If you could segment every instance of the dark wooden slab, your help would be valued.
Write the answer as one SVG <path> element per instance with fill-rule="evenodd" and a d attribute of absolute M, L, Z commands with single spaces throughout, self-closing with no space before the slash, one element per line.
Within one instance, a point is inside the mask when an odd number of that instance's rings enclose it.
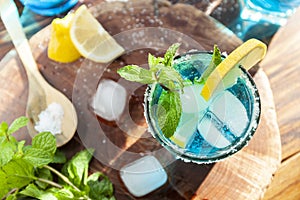
<path fill-rule="evenodd" d="M 122 56 L 108 66 L 81 59 L 73 63 L 65 64 L 56 63 L 48 59 L 46 53 L 51 27 L 48 26 L 31 38 L 30 43 L 42 74 L 51 84 L 64 93 L 73 101 L 78 112 L 79 120 L 78 131 L 74 138 L 61 149 L 69 156 L 86 147 L 96 148 L 95 157 L 90 170 L 100 170 L 109 175 L 114 184 L 117 199 L 135 199 L 126 189 L 120 179 L 118 170 L 121 166 L 150 152 L 156 155 L 165 166 L 169 176 L 168 183 L 158 190 L 142 198 L 143 199 L 259 199 L 263 194 L 279 164 L 281 156 L 279 132 L 276 119 L 272 94 L 267 77 L 261 68 L 254 76 L 262 98 L 262 115 L 259 128 L 247 147 L 230 158 L 216 164 L 206 165 L 199 165 L 172 160 L 170 154 L 149 135 L 143 115 L 143 94 L 145 87 L 138 85 L 126 85 L 126 82 L 119 80 L 119 76 L 115 72 L 118 67 L 128 64 L 145 64 L 148 51 L 160 55 L 166 46 L 162 46 L 156 51 L 152 49 L 137 49 Z M 229 53 L 242 42 L 227 29 L 203 13 L 192 6 L 180 4 L 173 5 L 161 0 L 156 11 L 151 1 L 130 1 L 126 3 L 120 2 L 105 3 L 92 6 L 90 10 L 110 33 L 115 36 L 120 44 L 124 45 L 129 44 L 119 34 L 128 31 L 126 35 L 142 34 L 139 30 L 148 27 L 161 27 L 168 32 L 174 33 L 177 37 L 167 37 L 163 40 L 170 43 L 176 40 L 182 40 L 191 39 L 200 44 L 197 48 L 211 50 L 214 44 L 218 44 L 221 49 Z M 0 77 L 0 119 L 9 122 L 20 115 L 24 115 L 27 96 L 27 82 L 26 75 L 19 60 L 13 50 L 1 61 L 0 68 L 1 72 Z M 111 78 L 127 86 L 129 94 L 125 112 L 118 123 L 110 123 L 99 119 L 92 113 L 88 105 L 89 101 L 95 90 L 100 78 Z M 17 133 L 18 138 L 30 140 L 25 128 Z M 160 40 L 157 29 L 150 30 L 156 30 L 154 35 L 149 36 L 152 41 Z M 183 51 L 195 47 L 191 45 L 182 47 Z M 109 145 L 119 147 L 112 150 Z"/>

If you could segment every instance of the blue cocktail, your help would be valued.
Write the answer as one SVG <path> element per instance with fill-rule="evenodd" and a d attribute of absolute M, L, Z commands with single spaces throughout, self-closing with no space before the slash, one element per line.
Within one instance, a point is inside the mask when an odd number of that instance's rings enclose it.
<path fill-rule="evenodd" d="M 237 67 L 229 72 L 224 78 L 222 85 L 207 102 L 200 94 L 203 86 L 203 83 L 197 81 L 208 66 L 212 58 L 212 54 L 208 52 L 196 52 L 188 53 L 177 57 L 174 61 L 174 67 L 181 75 L 184 80 L 184 84 L 183 93 L 179 92 L 182 106 L 182 111 L 179 123 L 173 136 L 167 137 L 163 134 L 162 129 L 158 122 L 158 102 L 165 90 L 160 84 L 152 84 L 147 89 L 145 97 L 145 116 L 151 132 L 154 137 L 167 149 L 181 159 L 198 163 L 208 163 L 215 162 L 230 156 L 244 147 L 253 135 L 257 127 L 260 116 L 260 100 L 258 92 L 254 82 L 248 72 L 241 67 Z"/>

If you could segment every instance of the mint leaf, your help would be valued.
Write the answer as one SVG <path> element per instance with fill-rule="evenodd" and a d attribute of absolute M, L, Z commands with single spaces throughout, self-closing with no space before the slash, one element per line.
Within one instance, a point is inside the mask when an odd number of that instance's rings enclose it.
<path fill-rule="evenodd" d="M 28 147 L 24 149 L 24 156 L 23 158 L 34 166 L 37 167 L 41 167 L 41 166 L 49 164 L 53 159 L 56 149 L 56 140 L 54 136 L 49 132 L 44 132 L 37 134 L 32 140 L 32 147 L 28 146 Z"/>
<path fill-rule="evenodd" d="M 15 153 L 16 147 L 16 145 L 8 141 L 3 138 L 3 141 L 0 141 L 0 147 L 1 151 L 0 156 L 0 167 L 1 167 L 8 163 L 13 157 Z"/>
<path fill-rule="evenodd" d="M 87 197 L 87 193 L 85 191 L 81 190 L 80 191 L 76 190 L 72 187 L 68 186 L 70 185 L 65 185 L 63 189 L 53 188 L 49 189 L 48 191 L 52 193 L 56 196 L 58 200 L 63 200 L 84 199 L 88 199 Z"/>
<path fill-rule="evenodd" d="M 14 159 L 9 162 L 1 168 L 0 173 L 0 197 L 2 197 L 11 190 L 14 189 L 19 189 L 27 185 L 35 179 L 34 172 L 34 166 L 27 162 L 22 159 Z"/>
<path fill-rule="evenodd" d="M 132 81 L 138 82 L 144 84 L 150 84 L 155 82 L 156 81 L 151 71 L 140 67 L 136 65 L 128 65 L 124 67 L 117 70 L 117 73 L 122 77 L 127 80 Z"/>
<path fill-rule="evenodd" d="M 67 159 L 64 153 L 58 150 L 55 152 L 55 153 L 54 157 L 51 163 L 62 164 L 66 163 Z"/>
<path fill-rule="evenodd" d="M 216 46 L 218 45 L 214 45 L 214 49 L 211 61 L 209 65 L 202 75 L 200 79 L 202 80 L 199 82 L 205 82 L 213 70 L 222 62 L 222 58 L 221 53 L 218 47 Z"/>
<path fill-rule="evenodd" d="M 25 143 L 25 140 L 23 140 L 17 143 L 17 151 L 14 156 L 14 158 L 21 158 L 23 155 L 23 151 L 25 148 L 24 149 L 25 145 L 24 147 Z"/>
<path fill-rule="evenodd" d="M 161 84 L 165 86 L 169 89 L 171 90 L 175 90 L 177 88 L 181 90 L 182 89 L 184 85 L 183 86 L 183 81 L 181 76 L 175 69 L 166 67 L 162 65 L 159 65 L 157 66 L 160 71 L 158 81 Z"/>
<path fill-rule="evenodd" d="M 46 191 L 50 193 L 51 193 L 59 200 L 65 200 L 82 199 L 87 199 L 82 197 L 86 194 L 84 193 L 77 192 L 77 193 L 72 191 L 72 189 L 66 188 L 60 189 L 56 188 L 52 188 Z M 45 200 L 47 200 L 46 198 Z"/>
<path fill-rule="evenodd" d="M 157 70 L 156 66 L 163 62 L 164 62 L 164 58 L 160 57 L 156 57 L 149 53 L 148 56 L 148 63 L 150 70 L 156 72 Z"/>
<path fill-rule="evenodd" d="M 53 193 L 39 189 L 36 185 L 32 184 L 29 184 L 26 188 L 21 191 L 20 194 L 24 194 L 23 195 L 32 197 L 37 199 L 46 200 L 58 200 Z"/>
<path fill-rule="evenodd" d="M 85 196 L 85 193 L 83 192 L 77 192 L 73 190 L 71 189 L 73 188 L 64 187 L 66 188 L 60 189 L 56 188 L 52 188 L 46 191 L 49 192 L 51 194 L 53 194 L 57 199 L 58 200 L 66 200 L 83 199 L 87 199 L 83 197 Z M 49 199 L 44 199 L 47 200 Z"/>
<path fill-rule="evenodd" d="M 166 52 L 164 56 L 164 59 L 163 64 L 168 67 L 172 67 L 173 65 L 173 60 L 178 49 L 180 45 L 179 43 L 174 43 L 176 44 L 171 45 Z"/>
<path fill-rule="evenodd" d="M 180 120 L 182 108 L 179 94 L 175 92 L 167 91 L 163 90 L 158 102 L 157 109 L 158 123 L 163 133 L 166 137 L 171 137 L 174 133 L 175 132 Z"/>
<path fill-rule="evenodd" d="M 62 173 L 67 176 L 72 183 L 79 188 L 84 188 L 88 175 L 88 168 L 90 160 L 91 160 L 93 151 L 89 150 L 84 150 L 71 157 L 73 158 L 69 161 L 63 166 Z"/>
<path fill-rule="evenodd" d="M 8 134 L 11 134 L 15 132 L 21 128 L 27 125 L 28 121 L 28 118 L 26 117 L 22 117 L 24 116 L 20 117 L 13 121 L 11 125 L 9 126 L 8 130 Z"/>
<path fill-rule="evenodd" d="M 32 184 L 29 184 L 25 189 L 20 192 L 20 194 L 21 194 L 35 198 L 40 199 L 41 199 L 42 195 L 46 193 L 45 192 L 39 189 L 36 185 Z"/>
<path fill-rule="evenodd" d="M 0 125 L 0 136 L 6 136 L 8 128 L 8 124 L 6 122 L 2 122 Z"/>
<path fill-rule="evenodd" d="M 37 134 L 32 140 L 32 147 L 38 149 L 40 149 L 50 154 L 50 155 L 54 155 L 57 147 L 56 146 L 56 140 L 54 135 L 53 135 L 49 132 L 44 132 Z"/>
<path fill-rule="evenodd" d="M 91 198 L 95 200 L 110 199 L 114 199 L 113 194 L 113 186 L 111 182 L 109 181 L 108 177 L 103 174 L 99 172 L 98 172 L 96 173 L 95 173 L 90 176 L 89 175 L 88 181 L 87 183 L 90 189 L 89 196 Z M 102 180 L 99 180 L 99 178 L 102 178 Z"/>
<path fill-rule="evenodd" d="M 97 173 L 94 173 L 89 176 L 88 175 L 87 182 L 90 181 L 97 181 L 100 177 L 101 176 L 103 175 L 104 177 L 103 173 L 99 172 L 95 172 Z"/>
<path fill-rule="evenodd" d="M 53 159 L 53 155 L 52 155 L 48 152 L 47 152 L 42 149 L 40 149 L 32 147 L 32 148 L 26 150 L 24 154 L 23 159 L 30 163 L 34 166 L 36 167 L 40 167 L 49 164 Z"/>
<path fill-rule="evenodd" d="M 0 198 L 3 198 L 5 194 L 6 195 L 10 190 L 10 188 L 7 188 L 7 180 L 5 172 L 4 173 L 2 169 L 0 169 L 0 181 L 1 179 L 0 184 Z"/>

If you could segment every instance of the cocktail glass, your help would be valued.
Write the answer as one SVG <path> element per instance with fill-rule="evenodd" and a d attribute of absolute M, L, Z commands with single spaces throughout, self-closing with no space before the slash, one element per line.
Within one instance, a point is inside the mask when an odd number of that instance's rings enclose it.
<path fill-rule="evenodd" d="M 210 163 L 222 160 L 242 149 L 248 142 L 253 135 L 258 125 L 260 116 L 260 100 L 258 91 L 250 74 L 240 66 L 238 66 L 224 77 L 224 81 L 218 88 L 209 101 L 205 101 L 200 94 L 203 84 L 195 80 L 201 77 L 201 75 L 210 63 L 213 54 L 209 52 L 205 52 L 193 51 L 175 58 L 174 63 L 174 67 L 181 75 L 185 81 L 184 92 L 180 94 L 182 106 L 182 111 L 179 124 L 173 136 L 168 138 L 162 133 L 162 127 L 159 126 L 157 113 L 158 101 L 164 88 L 157 84 L 149 85 L 146 91 L 145 98 L 145 116 L 151 133 L 163 146 L 177 157 L 187 161 L 191 161 L 197 163 Z"/>
<path fill-rule="evenodd" d="M 251 38 L 257 38 L 261 40 L 270 40 L 270 39 L 278 29 L 280 27 L 286 24 L 287 19 L 293 14 L 300 5 L 300 0 L 238 0 L 239 4 L 240 12 L 239 17 L 235 19 L 233 23 L 228 26 L 240 38 L 245 41 Z"/>

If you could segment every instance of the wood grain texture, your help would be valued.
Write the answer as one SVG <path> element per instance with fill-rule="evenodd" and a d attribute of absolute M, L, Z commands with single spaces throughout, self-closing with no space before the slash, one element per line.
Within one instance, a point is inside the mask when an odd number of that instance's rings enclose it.
<path fill-rule="evenodd" d="M 281 28 L 279 30 L 271 41 L 267 55 L 261 64 L 267 75 L 270 81 L 271 87 L 273 92 L 275 105 L 278 118 L 278 123 L 281 135 L 282 147 L 282 164 L 276 173 L 273 181 L 266 193 L 265 199 L 300 199 L 300 184 L 299 186 L 300 178 L 299 169 L 300 157 L 299 153 L 300 149 L 300 83 L 299 79 L 300 75 L 300 65 L 299 61 L 300 53 L 300 49 L 299 45 L 300 39 L 300 32 L 298 28 L 300 24 L 299 18 L 300 16 L 300 9 L 298 9 L 294 15 L 289 19 L 287 24 Z"/>
<path fill-rule="evenodd" d="M 283 199 L 288 200 L 296 200 L 300 199 L 300 191 L 299 193 L 300 183 L 299 179 L 300 175 L 300 169 L 299 165 L 300 161 L 300 153 L 298 153 L 282 163 L 280 167 L 276 173 L 273 180 L 265 194 L 263 200 L 279 200 Z"/>
<path fill-rule="evenodd" d="M 275 104 L 278 117 L 278 124 L 280 129 L 282 141 L 282 155 L 283 159 L 287 158 L 300 151 L 300 87 L 300 83 L 299 79 L 300 75 L 300 64 L 299 60 L 300 54 L 300 46 L 298 45 L 300 41 L 300 32 L 297 27 L 300 25 L 299 19 L 300 13 L 299 9 L 290 19 L 286 25 L 279 30 L 270 43 L 266 57 L 261 64 L 269 78 L 274 97 Z"/>
<path fill-rule="evenodd" d="M 119 171 L 113 168 L 129 162 L 145 154 L 149 150 L 159 150 L 166 156 L 170 155 L 150 135 L 146 130 L 142 104 L 143 100 L 143 88 L 130 92 L 127 106 L 130 113 L 137 118 L 132 120 L 138 125 L 129 130 L 139 137 L 131 137 L 116 124 L 106 122 L 95 117 L 87 105 L 89 99 L 95 90 L 96 84 L 99 80 L 99 70 L 103 70 L 103 66 L 83 59 L 67 64 L 57 63 L 48 59 L 46 52 L 51 28 L 50 25 L 31 38 L 30 43 L 41 72 L 48 82 L 72 99 L 79 113 L 79 126 L 76 136 L 61 149 L 70 156 L 76 151 L 86 147 L 96 147 L 96 154 L 90 170 L 100 170 L 108 174 L 115 186 L 117 199 L 135 199 L 127 190 L 122 183 L 119 176 Z M 262 115 L 260 124 L 258 129 L 248 146 L 230 158 L 216 164 L 208 165 L 198 165 L 176 161 L 166 167 L 169 178 L 168 183 L 158 190 L 144 197 L 143 199 L 189 199 L 193 198 L 198 199 L 260 199 L 270 181 L 280 161 L 280 145 L 279 134 L 272 96 L 268 81 L 263 71 L 259 70 L 255 76 L 262 98 Z M 214 44 L 218 44 L 221 49 L 229 53 L 242 42 L 227 29 L 192 6 L 179 4 L 173 5 L 164 1 L 160 1 L 159 8 L 159 15 L 155 16 L 152 1 L 131 1 L 127 3 L 118 2 L 101 4 L 90 7 L 91 11 L 108 31 L 113 35 L 136 28 L 153 27 L 161 27 L 185 34 L 199 43 L 202 49 L 210 50 Z M 0 119 L 8 122 L 20 115 L 24 114 L 27 97 L 27 80 L 18 58 L 13 52 L 5 58 L 5 64 L 1 63 L 0 67 L 1 73 L 1 101 L 5 106 L 0 109 Z M 141 64 L 145 63 L 149 49 L 139 49 L 120 57 L 105 70 L 103 77 L 119 80 L 119 76 L 115 72 L 118 67 L 128 64 Z M 117 151 L 108 151 L 105 147 L 107 141 L 102 140 L 97 131 L 98 125 L 102 128 L 111 142 L 121 148 Z M 108 166 L 98 161 L 102 154 L 110 158 Z M 17 135 L 22 138 L 28 138 L 23 128 Z M 127 124 L 128 116 L 126 112 L 120 121 Z M 136 157 L 126 157 L 126 152 L 134 152 Z M 77 97 L 81 99 L 85 106 L 84 109 L 79 105 Z M 119 39 L 119 43 L 123 45 L 127 42 Z M 166 41 L 172 42 L 173 38 L 165 38 Z M 92 118 L 97 124 L 87 121 Z M 157 55 L 161 55 L 162 51 L 156 52 L 152 49 Z M 82 66 L 87 66 L 86 70 L 82 70 Z M 81 90 L 80 86 L 85 87 L 85 91 Z M 191 47 L 183 46 L 183 50 Z M 158 38 L 152 36 L 153 41 Z"/>

